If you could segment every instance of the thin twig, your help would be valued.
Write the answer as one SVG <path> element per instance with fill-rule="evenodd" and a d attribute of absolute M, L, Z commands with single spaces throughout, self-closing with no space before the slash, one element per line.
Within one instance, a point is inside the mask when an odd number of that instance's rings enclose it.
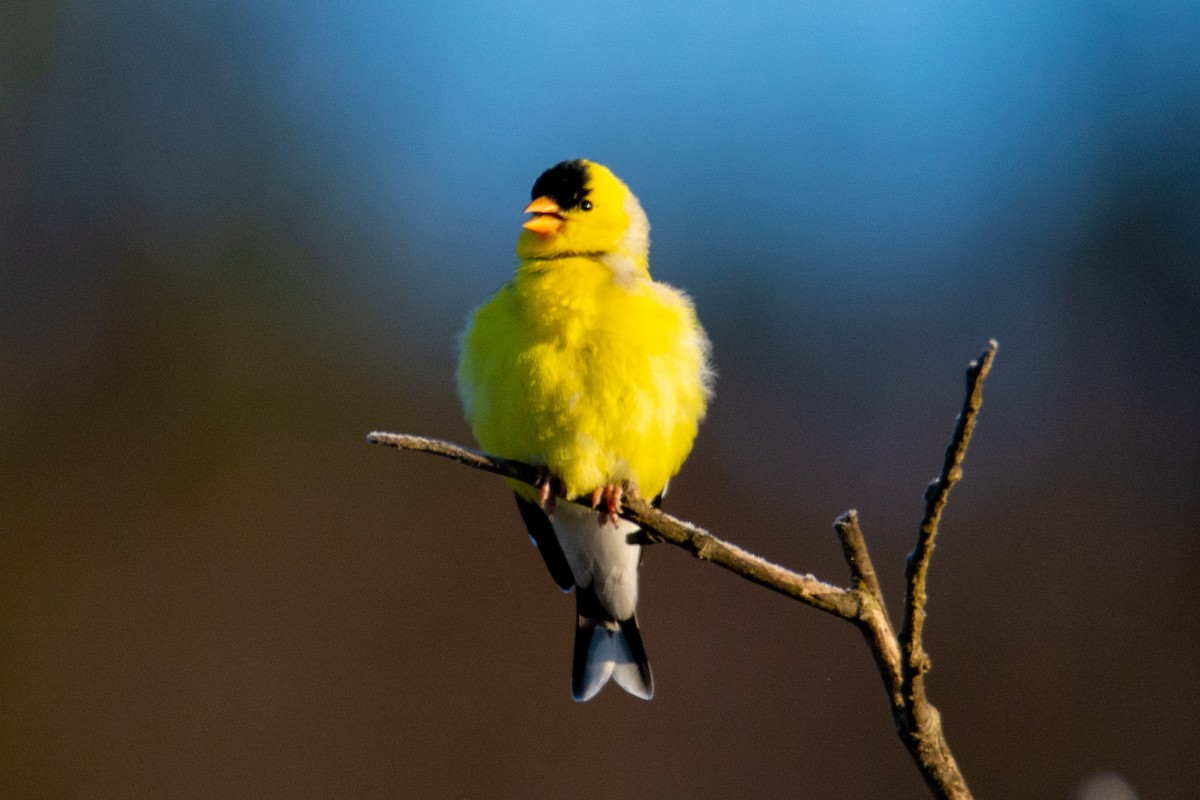
<path fill-rule="evenodd" d="M 844 555 L 850 567 L 853 585 L 881 598 L 882 592 L 878 577 L 870 558 L 865 541 L 858 522 L 857 511 L 852 509 L 843 514 L 835 523 L 835 529 L 842 544 Z"/>
<path fill-rule="evenodd" d="M 667 514 L 640 500 L 626 499 L 621 515 L 639 525 L 651 540 L 671 543 L 686 550 L 699 559 L 708 561 L 755 583 L 791 597 L 820 610 L 848 619 L 854 619 L 858 613 L 858 597 L 847 590 L 819 580 L 811 575 L 795 573 L 718 538 L 698 527 Z M 532 485 L 538 478 L 538 469 L 522 462 L 490 455 L 442 440 L 425 437 L 376 431 L 367 435 L 367 442 L 438 455 L 468 466 Z"/>
<path fill-rule="evenodd" d="M 841 542 L 855 588 L 864 598 L 860 605 L 860 614 L 856 622 L 872 653 L 889 698 L 894 719 L 905 703 L 901 692 L 902 674 L 900 648 L 886 606 L 878 578 L 871 561 L 856 511 L 850 510 L 835 521 L 834 528 Z"/>
<path fill-rule="evenodd" d="M 430 453 L 448 458 L 461 464 L 533 485 L 539 476 L 537 469 L 530 465 L 517 461 L 494 456 L 446 441 L 432 438 L 413 435 L 374 431 L 366 436 L 368 443 L 388 446 L 396 448 Z"/>
<path fill-rule="evenodd" d="M 962 464 L 982 402 L 982 389 L 998 347 L 994 338 L 980 357 L 969 365 L 966 374 L 966 391 L 962 408 L 945 455 L 941 473 L 927 488 L 925 495 L 926 506 L 916 546 L 906 561 L 906 582 L 905 611 L 900 630 L 900 644 L 905 656 L 904 667 L 906 684 L 917 683 L 911 688 L 920 692 L 922 677 L 930 668 L 930 662 L 923 646 L 923 627 L 926 614 L 927 595 L 926 588 L 928 571 L 942 512 L 947 502 L 950 490 L 962 476 Z"/>
<path fill-rule="evenodd" d="M 998 347 L 996 340 L 991 340 L 982 355 L 968 366 L 964 402 L 944 458 L 941 474 L 928 487 L 925 494 L 925 512 L 919 531 L 917 545 L 906 561 L 905 611 L 899 635 L 902 707 L 893 710 L 897 729 L 935 797 L 951 800 L 965 800 L 972 797 L 946 740 L 939 712 L 926 695 L 925 676 L 932 665 L 923 643 L 923 627 L 926 615 L 928 570 L 940 521 L 950 490 L 962 476 L 962 464 L 982 401 L 982 389 Z"/>

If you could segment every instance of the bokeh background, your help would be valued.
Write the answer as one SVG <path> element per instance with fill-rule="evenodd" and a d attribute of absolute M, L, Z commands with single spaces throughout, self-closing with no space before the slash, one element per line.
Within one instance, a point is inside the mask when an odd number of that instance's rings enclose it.
<path fill-rule="evenodd" d="M 807 5 L 459 3 L 7 0 L 0 14 L 0 793 L 15 798 L 747 797 L 925 798 L 926 791 L 893 731 L 875 669 L 855 629 L 660 546 L 646 555 L 641 616 L 659 693 L 647 704 L 610 689 L 583 706 L 568 697 L 573 604 L 551 585 L 500 482 L 476 472 L 363 443 L 377 427 L 470 441 L 453 392 L 454 339 L 468 311 L 506 279 L 529 185 L 556 160 L 584 156 L 609 164 L 639 193 L 653 224 L 655 276 L 691 292 L 714 343 L 719 393 L 668 508 L 761 554 L 835 582 L 846 581 L 831 520 L 857 507 L 895 611 L 903 564 L 961 399 L 963 370 L 993 336 L 1001 343 L 977 434 L 946 516 L 931 575 L 931 690 L 967 778 L 980 797 L 1067 798 L 1097 773 L 1116 773 L 1143 798 L 1193 798 L 1200 783 L 1200 622 L 1200 359 L 1200 11 L 1194 2 Z"/>

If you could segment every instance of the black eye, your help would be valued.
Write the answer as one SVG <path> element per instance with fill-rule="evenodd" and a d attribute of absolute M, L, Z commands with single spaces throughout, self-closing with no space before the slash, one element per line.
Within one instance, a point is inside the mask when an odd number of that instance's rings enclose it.
<path fill-rule="evenodd" d="M 585 199 L 580 202 L 580 208 L 584 211 L 588 211 L 592 210 L 593 206 L 592 201 Z"/>

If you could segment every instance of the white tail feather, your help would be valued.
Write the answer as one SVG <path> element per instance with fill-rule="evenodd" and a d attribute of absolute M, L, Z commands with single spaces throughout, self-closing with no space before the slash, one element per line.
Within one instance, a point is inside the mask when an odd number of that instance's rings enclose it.
<path fill-rule="evenodd" d="M 584 629 L 589 637 L 585 662 L 582 666 L 582 673 L 575 699 L 580 702 L 585 702 L 595 696 L 611 678 L 626 691 L 642 699 L 651 699 L 654 690 L 647 683 L 643 672 L 632 653 L 625 635 L 619 628 L 614 630 L 602 625 Z"/>

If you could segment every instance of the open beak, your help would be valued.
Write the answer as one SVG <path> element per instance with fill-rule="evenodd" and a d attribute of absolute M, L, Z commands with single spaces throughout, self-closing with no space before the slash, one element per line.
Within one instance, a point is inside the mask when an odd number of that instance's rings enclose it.
<path fill-rule="evenodd" d="M 538 234 L 545 236 L 552 234 L 558 231 L 564 221 L 560 206 L 549 196 L 542 196 L 535 199 L 524 209 L 524 213 L 530 213 L 535 215 L 524 223 L 523 227 Z"/>

